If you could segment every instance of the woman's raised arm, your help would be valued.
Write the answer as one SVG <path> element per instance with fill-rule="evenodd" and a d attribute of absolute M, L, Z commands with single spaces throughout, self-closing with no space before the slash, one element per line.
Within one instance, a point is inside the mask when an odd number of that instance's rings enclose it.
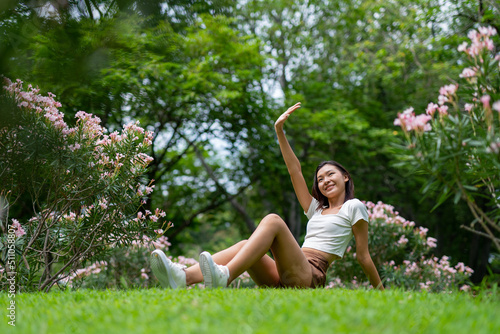
<path fill-rule="evenodd" d="M 299 161 L 292 149 L 284 133 L 283 128 L 285 122 L 288 118 L 296 109 L 300 108 L 300 102 L 294 105 L 281 115 L 275 123 L 275 127 L 281 151 L 286 165 L 291 178 L 295 193 L 304 211 L 307 212 L 312 201 L 312 197 L 309 191 L 301 170 L 301 166 Z"/>

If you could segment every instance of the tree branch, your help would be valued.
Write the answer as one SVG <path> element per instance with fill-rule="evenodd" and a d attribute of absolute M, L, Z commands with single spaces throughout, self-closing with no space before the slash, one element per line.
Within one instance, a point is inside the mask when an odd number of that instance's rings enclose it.
<path fill-rule="evenodd" d="M 256 226 L 253 220 L 242 205 L 233 197 L 231 199 L 231 194 L 221 185 L 219 181 L 211 167 L 207 164 L 204 158 L 202 153 L 198 149 L 196 144 L 194 144 L 193 147 L 196 154 L 198 158 L 209 175 L 210 178 L 215 182 L 216 186 L 220 191 L 226 195 L 234 209 L 242 215 L 246 225 L 248 229 L 251 233 L 255 230 Z"/>
<path fill-rule="evenodd" d="M 475 208 L 471 205 L 471 201 L 467 198 L 467 203 L 477 221 L 478 221 L 487 234 L 489 239 L 491 239 L 494 243 L 497 249 L 500 251 L 500 244 L 499 239 L 497 239 L 491 231 L 478 214 L 475 210 Z"/>
<path fill-rule="evenodd" d="M 463 225 L 460 226 L 460 227 L 475 234 L 476 234 L 489 239 L 492 240 L 490 236 L 486 233 L 479 231 L 476 230 L 467 226 Z M 494 238 L 498 241 L 500 241 L 500 239 L 498 238 Z"/>

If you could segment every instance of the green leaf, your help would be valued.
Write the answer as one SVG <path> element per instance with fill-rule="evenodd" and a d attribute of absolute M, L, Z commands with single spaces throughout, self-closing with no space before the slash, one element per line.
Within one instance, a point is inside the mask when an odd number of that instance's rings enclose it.
<path fill-rule="evenodd" d="M 460 192 L 456 192 L 454 198 L 453 203 L 454 201 L 455 206 L 458 203 L 461 197 L 461 193 Z"/>
<path fill-rule="evenodd" d="M 431 210 L 432 213 L 437 207 L 438 207 L 446 201 L 452 194 L 452 193 L 448 187 L 446 186 L 445 186 L 441 195 L 438 200 L 436 204 Z"/>
<path fill-rule="evenodd" d="M 476 192 L 477 192 L 477 187 L 468 185 L 463 185 L 464 188 L 471 191 Z"/>

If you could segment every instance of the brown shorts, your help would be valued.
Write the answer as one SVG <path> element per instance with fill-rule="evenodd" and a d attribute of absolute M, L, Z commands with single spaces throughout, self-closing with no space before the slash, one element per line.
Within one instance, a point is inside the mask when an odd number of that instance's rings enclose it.
<path fill-rule="evenodd" d="M 310 265 L 311 270 L 312 274 L 312 279 L 311 283 L 309 287 L 311 288 L 324 287 L 326 282 L 326 272 L 329 266 L 328 262 L 325 258 L 313 251 L 305 249 L 301 249 Z M 278 287 L 282 288 L 292 286 L 294 281 L 292 277 L 282 277 L 279 282 Z M 290 281 L 291 284 L 285 285 L 282 280 L 286 281 Z"/>
<path fill-rule="evenodd" d="M 328 269 L 329 265 L 328 261 L 322 256 L 312 251 L 306 249 L 302 249 L 303 252 L 307 259 L 310 264 L 312 272 L 312 277 L 311 288 L 324 287 L 326 282 L 326 273 Z"/>

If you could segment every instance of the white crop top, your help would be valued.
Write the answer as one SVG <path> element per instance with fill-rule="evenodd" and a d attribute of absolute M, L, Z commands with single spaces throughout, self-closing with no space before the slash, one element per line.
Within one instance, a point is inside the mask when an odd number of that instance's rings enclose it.
<path fill-rule="evenodd" d="M 306 236 L 302 247 L 312 248 L 318 250 L 343 257 L 349 242 L 352 238 L 353 234 L 352 230 L 352 226 L 360 220 L 369 221 L 367 209 L 365 205 L 358 199 L 352 199 L 345 202 L 337 214 L 330 214 L 322 215 L 323 209 L 316 210 L 319 202 L 314 197 L 306 214 L 309 219 L 307 226 Z"/>

